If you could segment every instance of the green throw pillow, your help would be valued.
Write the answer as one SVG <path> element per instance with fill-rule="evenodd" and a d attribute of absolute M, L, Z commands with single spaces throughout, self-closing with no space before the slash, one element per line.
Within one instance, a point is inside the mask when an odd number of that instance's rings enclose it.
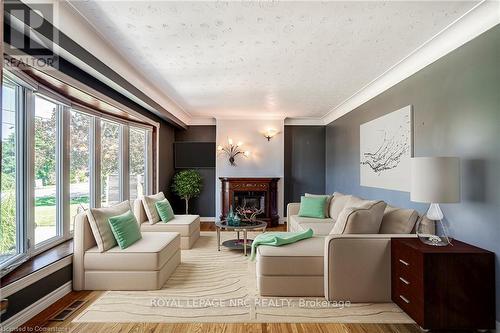
<path fill-rule="evenodd" d="M 174 213 L 172 208 L 168 200 L 166 199 L 159 201 L 155 202 L 155 206 L 161 219 L 161 221 L 166 223 L 174 218 Z"/>
<path fill-rule="evenodd" d="M 301 217 L 322 218 L 321 219 L 325 218 L 325 206 L 327 201 L 327 197 L 311 197 L 301 196 L 301 200 L 300 207 L 298 215 Z"/>
<path fill-rule="evenodd" d="M 108 221 L 110 225 L 113 234 L 120 248 L 124 249 L 135 243 L 137 241 L 141 239 L 142 237 L 140 230 L 139 225 L 132 211 L 128 210 L 127 212 L 117 216 L 110 217 Z"/>

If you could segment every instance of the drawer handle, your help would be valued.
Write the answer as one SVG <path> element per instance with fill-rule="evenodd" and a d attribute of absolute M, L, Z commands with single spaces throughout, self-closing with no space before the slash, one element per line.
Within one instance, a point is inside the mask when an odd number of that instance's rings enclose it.
<path fill-rule="evenodd" d="M 411 283 L 405 279 L 401 277 L 398 278 L 405 284 L 408 285 Z"/>
<path fill-rule="evenodd" d="M 409 266 L 409 263 L 401 259 L 399 259 L 399 262 L 406 266 Z"/>
<path fill-rule="evenodd" d="M 399 296 L 405 303 L 409 304 L 410 302 L 407 298 L 401 295 Z"/>

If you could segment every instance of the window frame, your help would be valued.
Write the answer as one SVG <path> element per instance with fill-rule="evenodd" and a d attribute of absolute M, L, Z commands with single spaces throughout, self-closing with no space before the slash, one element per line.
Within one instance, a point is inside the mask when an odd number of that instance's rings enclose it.
<path fill-rule="evenodd" d="M 29 235 L 28 240 L 30 257 L 45 251 L 50 248 L 67 240 L 66 230 L 69 230 L 69 220 L 64 219 L 67 209 L 64 205 L 65 200 L 64 196 L 65 192 L 64 186 L 68 184 L 63 183 L 65 176 L 65 169 L 68 163 L 66 137 L 63 136 L 68 132 L 64 129 L 70 124 L 64 120 L 66 106 L 61 102 L 40 92 L 34 92 L 32 97 L 31 106 L 26 112 L 29 116 L 28 121 L 29 130 L 28 143 L 28 147 L 35 147 L 35 102 L 36 96 L 56 104 L 56 170 L 56 235 L 49 238 L 37 244 L 35 237 L 35 190 L 34 186 L 35 182 L 35 148 L 28 151 L 29 157 L 28 161 L 29 183 L 30 185 L 28 191 L 29 213 L 27 222 Z"/>
<path fill-rule="evenodd" d="M 25 86 L 13 78 L 9 75 L 4 75 L 2 82 L 2 90 L 5 82 L 13 87 L 15 91 L 15 145 L 16 160 L 15 173 L 15 188 L 16 196 L 15 200 L 16 206 L 15 210 L 16 232 L 16 253 L 11 256 L 0 264 L 0 269 L 7 269 L 7 273 L 17 262 L 25 260 L 28 256 L 28 244 L 26 235 L 27 233 L 25 214 L 26 202 L 24 199 L 26 196 L 26 177 L 25 162 L 26 158 L 25 154 L 26 150 L 25 139 L 26 122 L 24 108 L 26 102 L 25 97 Z"/>
<path fill-rule="evenodd" d="M 144 195 L 151 195 L 153 186 L 152 173 L 153 164 L 152 155 L 153 150 L 152 145 L 152 130 L 141 126 L 132 125 L 131 123 L 128 128 L 128 142 L 129 146 L 128 149 L 130 152 L 130 135 L 134 130 L 138 131 L 139 130 L 144 131 L 145 138 L 143 150 L 145 159 L 144 178 Z M 128 175 L 128 180 L 130 183 L 130 169 Z M 128 184 L 129 191 L 130 191 L 130 184 Z M 129 193 L 129 200 L 132 200 Z M 128 161 L 128 165 L 130 166 L 130 161 Z"/>
<path fill-rule="evenodd" d="M 89 129 L 89 145 L 88 149 L 89 157 L 88 163 L 89 169 L 89 208 L 95 208 L 95 167 L 96 163 L 95 156 L 95 129 L 96 117 L 87 113 L 82 112 L 73 108 L 69 108 L 67 111 L 69 115 L 68 124 L 69 122 L 67 138 L 68 146 L 68 171 L 67 169 L 68 177 L 68 193 L 67 197 L 69 202 L 68 203 L 69 219 L 68 217 L 69 225 L 67 226 L 68 234 L 68 238 L 72 238 L 74 233 L 74 227 L 71 231 L 71 220 L 72 220 L 70 203 L 71 199 L 71 182 L 69 178 L 70 173 L 71 161 L 71 121 L 72 113 L 78 113 L 88 117 L 90 121 L 88 131 Z"/>

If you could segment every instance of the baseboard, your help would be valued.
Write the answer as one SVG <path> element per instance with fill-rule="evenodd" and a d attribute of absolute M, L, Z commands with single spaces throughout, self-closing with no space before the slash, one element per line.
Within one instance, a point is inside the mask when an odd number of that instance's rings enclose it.
<path fill-rule="evenodd" d="M 200 217 L 200 221 L 203 222 L 213 222 L 215 221 L 215 217 Z"/>
<path fill-rule="evenodd" d="M 13 331 L 14 330 L 31 319 L 32 318 L 64 296 L 72 291 L 72 281 L 68 281 L 68 282 L 52 292 L 37 301 L 4 322 L 1 323 L 0 327 L 0 331 L 5 332 Z"/>

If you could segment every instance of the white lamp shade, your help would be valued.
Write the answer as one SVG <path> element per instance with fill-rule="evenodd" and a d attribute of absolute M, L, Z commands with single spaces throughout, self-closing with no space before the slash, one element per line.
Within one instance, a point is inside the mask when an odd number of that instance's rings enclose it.
<path fill-rule="evenodd" d="M 411 201 L 427 203 L 455 203 L 460 201 L 460 159 L 456 157 L 417 157 L 411 159 Z"/>

